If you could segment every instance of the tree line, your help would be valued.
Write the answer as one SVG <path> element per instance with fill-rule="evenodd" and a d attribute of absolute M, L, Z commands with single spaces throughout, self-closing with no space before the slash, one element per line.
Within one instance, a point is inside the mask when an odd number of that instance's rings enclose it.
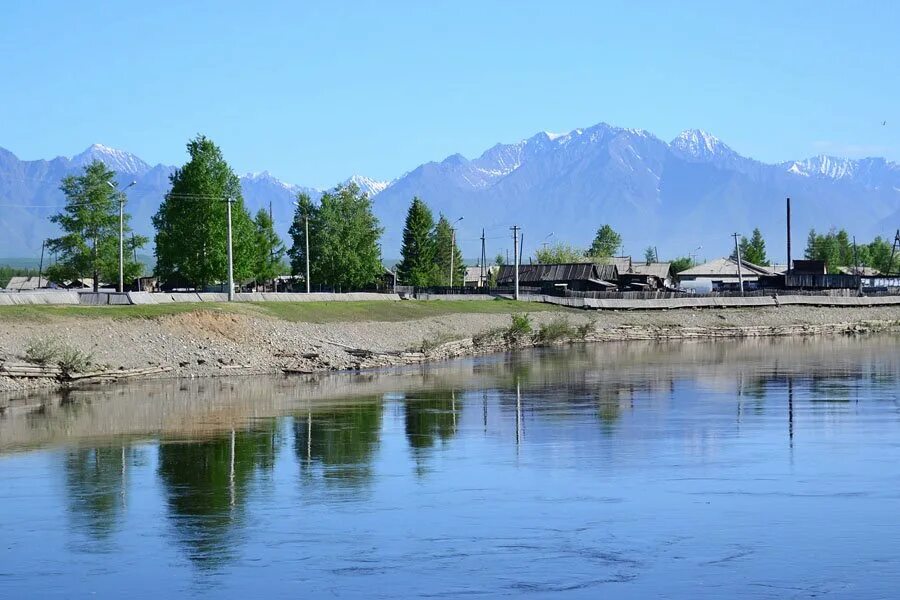
<path fill-rule="evenodd" d="M 170 175 L 170 189 L 153 218 L 157 277 L 169 284 L 200 289 L 227 279 L 226 215 L 231 206 L 234 275 L 237 282 L 270 281 L 286 270 L 283 260 L 287 256 L 292 274 L 305 277 L 308 251 L 310 280 L 319 285 L 344 289 L 361 289 L 378 283 L 385 276 L 379 239 L 384 231 L 373 211 L 372 200 L 354 184 L 336 186 L 316 201 L 304 193 L 299 193 L 289 233 L 291 245 L 288 249 L 277 234 L 270 214 L 262 208 L 252 217 L 244 203 L 239 179 L 224 158 L 220 148 L 202 134 L 187 142 L 188 161 Z M 81 174 L 66 176 L 59 185 L 66 198 L 66 206 L 50 220 L 59 225 L 62 235 L 48 241 L 48 250 L 59 257 L 47 270 L 48 279 L 59 281 L 92 278 L 95 291 L 100 282 L 118 279 L 119 202 L 125 200 L 112 171 L 98 160 L 86 166 Z M 424 287 L 464 283 L 465 264 L 450 221 L 443 213 L 436 219 L 427 204 L 415 196 L 406 214 L 397 277 L 400 284 Z M 829 271 L 858 264 L 886 272 L 891 268 L 891 243 L 880 237 L 867 244 L 854 245 L 846 231 L 832 229 L 825 235 L 810 230 L 804 257 L 826 261 Z M 545 244 L 534 253 L 537 263 L 603 262 L 616 255 L 622 245 L 622 236 L 606 223 L 598 229 L 590 247 L 584 250 L 564 242 Z M 136 259 L 136 251 L 149 243 L 149 238 L 132 233 L 129 214 L 124 213 L 124 277 L 129 282 L 142 274 L 143 265 Z M 749 238 L 742 236 L 738 242 L 742 260 L 767 267 L 770 263 L 761 231 L 756 227 Z M 676 272 L 693 266 L 693 260 L 684 256 L 673 261 Z M 644 253 L 646 262 L 658 261 L 655 248 L 649 246 Z M 497 264 L 506 262 L 498 255 Z"/>

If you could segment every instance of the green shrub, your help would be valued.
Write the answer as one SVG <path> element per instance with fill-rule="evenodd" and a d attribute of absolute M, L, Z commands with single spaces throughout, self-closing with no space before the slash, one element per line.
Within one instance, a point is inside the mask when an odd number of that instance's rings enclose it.
<path fill-rule="evenodd" d="M 541 325 L 536 336 L 538 342 L 545 343 L 550 343 L 561 340 L 567 340 L 573 338 L 576 332 L 566 316 L 557 316 L 550 321 Z"/>
<path fill-rule="evenodd" d="M 531 334 L 533 329 L 529 315 L 526 312 L 521 314 L 515 314 L 511 315 L 511 323 L 505 333 L 505 337 L 508 342 L 516 342 Z"/>
<path fill-rule="evenodd" d="M 68 345 L 61 346 L 57 360 L 57 364 L 64 374 L 84 372 L 92 364 L 93 356 L 91 353 L 85 352 Z"/>
<path fill-rule="evenodd" d="M 25 359 L 29 362 L 41 365 L 46 365 L 51 364 L 56 360 L 60 353 L 61 349 L 60 342 L 55 338 L 50 337 L 46 338 L 32 338 L 28 343 L 25 352 Z"/>
<path fill-rule="evenodd" d="M 585 340 L 590 334 L 594 332 L 596 325 L 595 321 L 591 320 L 576 327 L 576 337 L 580 340 Z"/>

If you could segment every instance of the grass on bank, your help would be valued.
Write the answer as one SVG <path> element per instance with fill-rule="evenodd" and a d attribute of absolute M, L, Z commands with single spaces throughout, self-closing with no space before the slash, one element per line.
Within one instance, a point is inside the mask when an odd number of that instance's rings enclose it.
<path fill-rule="evenodd" d="M 202 311 L 268 316 L 292 322 L 322 323 L 375 321 L 386 322 L 397 322 L 455 314 L 511 314 L 520 312 L 527 306 L 528 312 L 564 312 L 572 310 L 548 304 L 514 302 L 507 300 L 487 300 L 455 301 L 433 300 L 427 301 L 410 300 L 404 301 L 307 302 L 219 303 L 190 303 L 114 306 L 66 306 L 32 305 L 0 306 L 0 321 L 23 320 L 46 322 L 56 318 L 76 317 L 126 319 L 146 319 Z"/>

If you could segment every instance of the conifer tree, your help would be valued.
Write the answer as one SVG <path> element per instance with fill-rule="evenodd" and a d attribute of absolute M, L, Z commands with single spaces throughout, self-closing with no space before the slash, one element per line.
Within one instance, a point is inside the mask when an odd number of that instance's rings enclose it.
<path fill-rule="evenodd" d="M 401 261 L 397 267 L 397 273 L 400 284 L 423 287 L 433 285 L 437 274 L 435 259 L 436 255 L 435 223 L 430 209 L 420 198 L 414 197 L 408 211 L 404 228 L 401 252 Z"/>

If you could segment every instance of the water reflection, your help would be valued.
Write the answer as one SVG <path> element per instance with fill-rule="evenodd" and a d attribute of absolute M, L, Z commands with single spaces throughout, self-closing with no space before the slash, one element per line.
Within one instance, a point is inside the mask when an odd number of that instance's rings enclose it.
<path fill-rule="evenodd" d="M 276 447 L 275 422 L 271 420 L 256 430 L 232 430 L 227 434 L 203 441 L 173 441 L 159 445 L 158 473 L 169 509 L 169 514 L 174 534 L 185 547 L 190 558 L 203 566 L 212 566 L 229 558 L 236 543 L 236 529 L 243 521 L 245 504 L 256 474 L 271 470 L 275 463 Z"/>
<path fill-rule="evenodd" d="M 66 451 L 64 465 L 66 493 L 69 509 L 75 527 L 86 532 L 97 541 L 104 541 L 112 535 L 123 515 L 127 497 L 128 478 L 127 473 L 133 454 L 133 450 L 124 446 L 108 446 L 110 447 L 78 448 Z"/>
<path fill-rule="evenodd" d="M 372 457 L 378 447 L 383 409 L 379 397 L 369 400 L 363 399 L 357 404 L 327 410 L 318 409 L 294 416 L 294 450 L 300 462 L 302 472 L 305 478 L 321 477 L 330 484 L 352 488 L 360 488 L 372 479 Z"/>
<path fill-rule="evenodd" d="M 286 591 L 272 580 L 258 584 L 247 571 L 246 555 L 265 565 L 281 564 L 316 595 L 331 593 L 318 581 L 342 581 L 361 597 L 381 584 L 390 590 L 391 572 L 428 585 L 427 594 L 451 585 L 438 573 L 467 572 L 463 591 L 494 596 L 521 589 L 561 590 L 598 581 L 630 582 L 657 576 L 677 586 L 680 577 L 717 581 L 718 590 L 735 590 L 733 581 L 718 578 L 716 565 L 747 560 L 787 546 L 782 539 L 760 537 L 790 530 L 792 545 L 818 534 L 802 525 L 814 498 L 832 498 L 817 510 L 859 520 L 871 538 L 880 534 L 866 519 L 896 487 L 883 481 L 897 459 L 900 340 L 836 338 L 823 346 L 795 340 L 756 340 L 719 344 L 614 344 L 520 353 L 413 369 L 301 379 L 267 378 L 166 382 L 71 392 L 66 398 L 44 393 L 7 405 L 0 417 L 0 453 L 10 463 L 43 453 L 26 451 L 62 444 L 59 455 L 47 454 L 57 483 L 64 473 L 64 493 L 48 492 L 70 530 L 101 545 L 130 539 L 129 520 L 164 514 L 157 544 L 188 558 L 193 571 L 249 586 L 249 595 Z M 0 531 L 22 544 L 36 543 L 33 532 L 0 515 Z M 499 573 L 492 563 L 511 565 L 532 564 L 528 578 Z M 654 560 L 693 557 L 665 575 Z M 74 547 L 52 551 L 76 566 L 83 555 Z M 762 561 L 753 580 L 762 580 L 780 557 Z M 759 528 L 768 515 L 778 515 L 777 527 Z M 155 555 L 151 560 L 177 574 L 179 569 Z M 30 509 L 7 499 L 10 514 Z M 152 460 L 142 461 L 133 448 L 137 442 Z M 131 566 L 112 555 L 110 563 L 125 571 Z M 795 493 L 806 500 L 803 506 L 784 501 Z M 739 532 L 725 542 L 715 540 L 733 528 Z M 699 529 L 716 533 L 697 543 Z M 76 578 L 75 571 L 62 566 L 58 572 Z M 26 562 L 9 571 L 36 569 Z"/>

